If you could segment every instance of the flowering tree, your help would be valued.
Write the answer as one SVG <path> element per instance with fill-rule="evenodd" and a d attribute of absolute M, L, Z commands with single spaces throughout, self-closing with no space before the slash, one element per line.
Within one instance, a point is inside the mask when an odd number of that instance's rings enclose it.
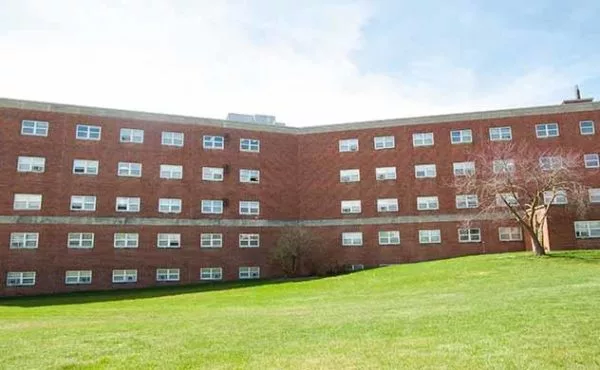
<path fill-rule="evenodd" d="M 542 231 L 550 209 L 558 205 L 563 205 L 579 213 L 584 212 L 587 205 L 587 191 L 582 182 L 581 155 L 565 151 L 561 149 L 541 150 L 527 145 L 497 144 L 485 150 L 471 154 L 469 166 L 463 166 L 458 172 L 455 164 L 455 177 L 452 185 L 458 195 L 472 200 L 469 207 L 478 209 L 476 216 L 493 215 L 503 218 L 513 218 L 531 238 L 534 253 L 539 256 L 545 254 Z M 476 172 L 473 163 L 477 166 Z"/>

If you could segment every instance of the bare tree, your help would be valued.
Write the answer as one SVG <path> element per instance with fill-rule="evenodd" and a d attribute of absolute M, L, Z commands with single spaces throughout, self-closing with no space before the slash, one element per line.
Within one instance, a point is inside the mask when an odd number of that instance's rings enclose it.
<path fill-rule="evenodd" d="M 471 154 L 471 161 L 475 162 L 477 170 L 455 171 L 454 187 L 457 195 L 467 195 L 476 200 L 478 213 L 474 217 L 493 214 L 503 218 L 513 218 L 531 239 L 535 255 L 545 255 L 545 249 L 542 231 L 550 210 L 558 204 L 581 214 L 587 206 L 587 190 L 583 183 L 581 155 L 559 149 L 541 150 L 525 145 L 497 143 L 485 150 Z M 470 203 L 474 209 L 476 203 Z"/>
<path fill-rule="evenodd" d="M 316 269 L 322 252 L 320 240 L 307 229 L 299 227 L 291 227 L 283 230 L 271 255 L 271 260 L 280 267 L 286 276 L 296 276 L 303 272 L 311 274 L 316 273 Z"/>

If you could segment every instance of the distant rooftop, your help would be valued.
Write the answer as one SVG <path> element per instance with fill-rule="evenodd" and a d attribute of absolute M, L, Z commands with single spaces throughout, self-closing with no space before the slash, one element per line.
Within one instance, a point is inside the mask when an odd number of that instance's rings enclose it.
<path fill-rule="evenodd" d="M 227 116 L 226 120 L 230 121 L 259 124 L 270 125 L 285 126 L 285 123 L 277 122 L 275 116 L 258 114 L 251 115 L 247 114 L 229 113 Z"/>

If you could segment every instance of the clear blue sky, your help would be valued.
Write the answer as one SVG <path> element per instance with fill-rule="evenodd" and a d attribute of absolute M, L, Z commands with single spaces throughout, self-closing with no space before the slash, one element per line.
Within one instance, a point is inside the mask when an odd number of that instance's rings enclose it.
<path fill-rule="evenodd" d="M 536 105 L 555 104 L 573 96 L 573 84 L 579 84 L 584 95 L 600 98 L 600 1 L 373 1 L 331 0 L 148 1 L 0 0 L 0 97 L 6 97 L 224 118 L 228 112 L 274 114 L 279 120 L 297 126 Z"/>

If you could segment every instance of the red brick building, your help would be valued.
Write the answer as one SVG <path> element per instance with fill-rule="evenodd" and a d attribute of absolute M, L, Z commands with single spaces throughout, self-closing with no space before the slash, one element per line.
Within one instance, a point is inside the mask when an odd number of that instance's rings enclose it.
<path fill-rule="evenodd" d="M 472 254 L 517 251 L 526 249 L 521 231 L 511 222 L 481 220 L 464 230 L 461 221 L 474 212 L 478 200 L 459 196 L 448 185 L 456 171 L 469 170 L 468 153 L 499 141 L 524 141 L 541 148 L 560 146 L 580 151 L 592 203 L 600 202 L 600 147 L 594 123 L 600 122 L 600 103 L 585 101 L 551 106 L 299 128 L 5 99 L 0 99 L 0 295 L 18 295 L 191 283 L 204 281 L 267 278 L 281 274 L 268 258 L 283 227 L 297 225 L 308 227 L 321 237 L 329 261 L 352 269 Z M 600 210 L 593 209 L 584 221 L 570 215 L 551 216 L 547 235 L 552 249 L 593 248 L 600 233 Z M 538 138 L 540 126 L 548 134 Z"/>

